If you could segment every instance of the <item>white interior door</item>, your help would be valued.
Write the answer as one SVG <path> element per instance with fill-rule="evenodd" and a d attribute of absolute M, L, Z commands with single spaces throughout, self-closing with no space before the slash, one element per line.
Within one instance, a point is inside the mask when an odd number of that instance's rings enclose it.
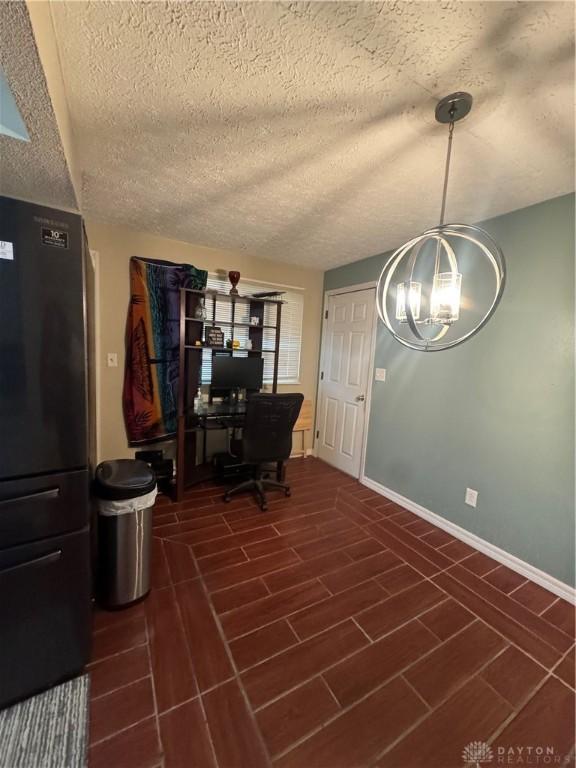
<path fill-rule="evenodd" d="M 320 410 L 318 444 L 318 457 L 355 477 L 359 476 L 361 463 L 366 405 L 367 401 L 374 322 L 375 289 L 366 289 L 329 296 L 323 336 L 323 349 L 320 386 Z"/>

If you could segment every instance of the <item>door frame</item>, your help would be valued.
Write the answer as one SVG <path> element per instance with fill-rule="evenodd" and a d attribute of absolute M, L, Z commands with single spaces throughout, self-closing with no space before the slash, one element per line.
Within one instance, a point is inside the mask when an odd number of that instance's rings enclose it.
<path fill-rule="evenodd" d="M 99 251 L 92 249 L 88 249 L 93 269 L 93 284 L 94 290 L 91 299 L 95 334 L 93 354 L 93 358 L 91 362 L 94 367 L 94 379 L 95 393 L 94 416 L 96 422 L 95 429 L 95 443 L 96 455 L 95 459 L 98 464 L 101 459 L 101 367 L 102 358 L 101 341 L 100 291 L 100 255 Z"/>
<path fill-rule="evenodd" d="M 318 455 L 316 434 L 320 431 L 321 409 L 321 398 L 323 386 L 323 382 L 320 377 L 324 366 L 326 351 L 326 335 L 327 331 L 326 310 L 329 298 L 332 296 L 373 289 L 375 295 L 374 310 L 370 333 L 370 339 L 367 387 L 364 416 L 362 427 L 363 432 L 362 437 L 360 462 L 357 480 L 362 481 L 364 474 L 369 421 L 371 406 L 371 396 L 374 370 L 377 321 L 378 317 L 376 299 L 377 280 L 372 281 L 344 286 L 340 288 L 325 290 L 323 299 L 322 316 L 321 346 L 318 373 L 314 431 L 314 446 L 316 455 Z"/>

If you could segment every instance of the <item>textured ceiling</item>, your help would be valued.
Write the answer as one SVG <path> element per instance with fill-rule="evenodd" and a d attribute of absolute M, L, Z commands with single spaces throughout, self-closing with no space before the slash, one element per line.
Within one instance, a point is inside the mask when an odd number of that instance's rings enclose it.
<path fill-rule="evenodd" d="M 53 13 L 71 115 L 83 174 L 83 206 L 88 216 L 188 241 L 234 249 L 299 264 L 327 268 L 385 251 L 438 221 L 447 130 L 433 122 L 435 100 L 455 90 L 469 90 L 476 100 L 471 116 L 457 126 L 447 219 L 473 222 L 573 190 L 573 47 L 574 5 L 570 2 L 337 2 L 201 2 L 98 2 L 54 2 Z"/>
<path fill-rule="evenodd" d="M 70 177 L 42 67 L 38 55 L 26 7 L 23 2 L 0 2 L 0 66 L 5 74 L 30 137 L 30 142 L 24 142 L 18 139 L 0 135 L 0 194 L 66 209 L 78 209 Z"/>

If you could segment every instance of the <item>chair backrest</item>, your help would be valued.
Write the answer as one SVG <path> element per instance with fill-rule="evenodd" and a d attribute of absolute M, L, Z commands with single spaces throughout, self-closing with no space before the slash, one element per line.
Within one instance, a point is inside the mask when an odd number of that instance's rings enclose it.
<path fill-rule="evenodd" d="M 292 431 L 298 417 L 304 397 L 301 393 L 272 394 L 260 393 L 250 396 L 247 402 L 246 415 L 243 432 L 243 459 L 248 463 L 258 463 L 278 461 L 283 461 L 289 458 L 292 446 Z"/>

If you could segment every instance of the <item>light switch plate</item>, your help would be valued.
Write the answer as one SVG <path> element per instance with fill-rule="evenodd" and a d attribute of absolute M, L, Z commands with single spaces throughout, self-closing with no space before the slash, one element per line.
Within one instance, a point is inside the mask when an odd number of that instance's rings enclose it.
<path fill-rule="evenodd" d="M 382 368 L 376 368 L 375 371 L 375 380 L 377 381 L 384 382 L 386 379 L 386 369 Z"/>
<path fill-rule="evenodd" d="M 117 353 L 110 352 L 108 353 L 107 354 L 107 366 L 110 367 L 118 367 L 118 357 Z"/>
<path fill-rule="evenodd" d="M 475 490 L 466 487 L 465 502 L 466 504 L 475 508 L 477 505 L 478 492 Z"/>

